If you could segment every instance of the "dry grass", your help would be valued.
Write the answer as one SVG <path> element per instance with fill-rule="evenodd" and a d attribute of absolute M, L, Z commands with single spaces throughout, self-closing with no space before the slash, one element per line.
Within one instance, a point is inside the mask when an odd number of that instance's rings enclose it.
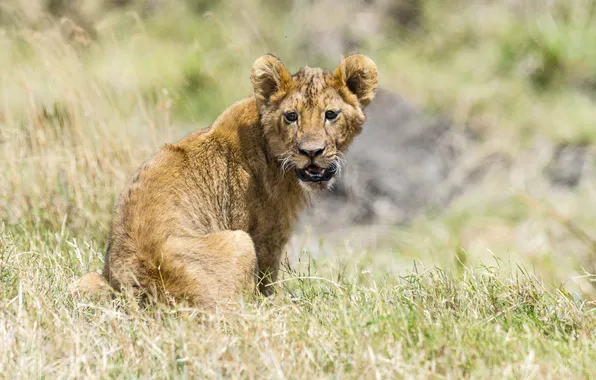
<path fill-rule="evenodd" d="M 303 64 L 332 66 L 338 58 L 301 47 L 306 38 L 299 21 L 306 18 L 315 27 L 325 7 L 276 13 L 269 3 L 207 5 L 208 13 L 194 14 L 178 3 L 165 7 L 157 17 L 146 16 L 134 6 L 130 12 L 89 6 L 82 15 L 94 21 L 98 36 L 65 33 L 64 26 L 40 16 L 34 1 L 0 5 L 0 232 L 0 365 L 6 378 L 57 377 L 263 377 L 268 378 L 377 377 L 590 377 L 596 369 L 592 278 L 582 269 L 595 269 L 591 231 L 596 224 L 593 209 L 596 176 L 586 178 L 577 190 L 555 190 L 545 183 L 541 173 L 550 156 L 544 152 L 560 142 L 594 143 L 596 114 L 590 80 L 596 72 L 594 26 L 591 1 L 549 2 L 571 14 L 561 19 L 559 8 L 539 6 L 531 12 L 516 1 L 445 4 L 428 0 L 420 29 L 390 34 L 381 23 L 372 28 L 379 32 L 359 42 L 361 51 L 374 57 L 381 68 L 383 83 L 430 109 L 440 109 L 453 117 L 457 127 L 468 126 L 482 132 L 478 155 L 494 150 L 512 157 L 512 169 L 493 173 L 438 217 L 422 217 L 372 245 L 362 244 L 357 233 L 339 239 L 300 235 L 289 249 L 291 261 L 277 295 L 268 299 L 250 297 L 233 307 L 210 314 L 186 308 L 144 310 L 124 296 L 111 300 L 75 300 L 66 289 L 78 275 L 101 267 L 112 205 L 134 169 L 163 143 L 205 126 L 229 103 L 250 93 L 247 71 L 255 57 L 267 51 L 277 52 L 293 68 Z M 358 23 L 371 18 L 359 13 Z"/>
<path fill-rule="evenodd" d="M 75 273 L 102 257 L 91 244 L 46 232 L 4 229 L 0 233 L 3 242 L 2 271 L 3 292 L 0 316 L 0 364 L 8 377 L 110 377 L 241 377 L 246 378 L 395 377 L 460 376 L 483 377 L 588 377 L 594 371 L 594 331 L 596 320 L 590 306 L 562 291 L 548 292 L 533 276 L 517 270 L 513 273 L 505 268 L 487 268 L 473 272 L 467 270 L 455 277 L 438 270 L 426 270 L 403 277 L 389 276 L 379 266 L 362 272 L 359 263 L 343 262 L 341 266 L 330 265 L 326 259 L 320 268 L 313 260 L 286 272 L 286 278 L 277 295 L 268 299 L 247 298 L 247 302 L 206 314 L 185 307 L 140 309 L 134 301 L 123 296 L 111 301 L 71 299 L 66 288 Z"/>

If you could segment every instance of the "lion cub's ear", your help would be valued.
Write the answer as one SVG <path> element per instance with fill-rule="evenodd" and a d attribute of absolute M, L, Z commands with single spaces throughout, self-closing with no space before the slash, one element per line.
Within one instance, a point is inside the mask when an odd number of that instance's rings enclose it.
<path fill-rule="evenodd" d="M 291 82 L 291 76 L 279 59 L 272 55 L 265 55 L 256 60 L 251 71 L 251 81 L 253 86 L 256 99 L 259 106 L 267 104 L 271 96 L 277 92 L 284 89 L 287 84 Z"/>
<path fill-rule="evenodd" d="M 378 84 L 378 72 L 375 63 L 369 58 L 363 55 L 355 54 L 347 57 L 339 64 L 334 73 L 336 80 L 345 85 L 358 99 L 362 107 L 366 107 L 373 100 Z"/>

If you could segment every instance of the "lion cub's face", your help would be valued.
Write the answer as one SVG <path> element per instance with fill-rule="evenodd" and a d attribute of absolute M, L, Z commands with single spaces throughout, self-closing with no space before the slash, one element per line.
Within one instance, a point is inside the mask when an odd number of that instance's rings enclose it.
<path fill-rule="evenodd" d="M 305 67 L 301 69 L 294 75 L 290 75 L 281 62 L 275 56 L 267 55 L 258 59 L 252 69 L 251 77 L 260 114 L 270 148 L 274 155 L 279 159 L 282 170 L 295 173 L 304 189 L 316 191 L 330 187 L 335 177 L 341 170 L 343 162 L 343 153 L 360 131 L 365 119 L 363 109 L 372 101 L 378 83 L 376 66 L 373 61 L 363 55 L 352 55 L 343 60 L 333 73 L 322 69 Z"/>

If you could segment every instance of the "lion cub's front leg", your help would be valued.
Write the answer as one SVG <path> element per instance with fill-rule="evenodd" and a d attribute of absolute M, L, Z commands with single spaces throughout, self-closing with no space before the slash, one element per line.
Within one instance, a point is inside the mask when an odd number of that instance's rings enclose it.
<path fill-rule="evenodd" d="M 275 284 L 277 280 L 284 247 L 287 239 L 283 238 L 281 239 L 276 239 L 273 241 L 264 241 L 256 242 L 256 247 L 258 259 L 258 264 L 257 268 L 258 272 L 258 289 L 263 295 L 268 296 L 272 295 L 275 291 Z"/>

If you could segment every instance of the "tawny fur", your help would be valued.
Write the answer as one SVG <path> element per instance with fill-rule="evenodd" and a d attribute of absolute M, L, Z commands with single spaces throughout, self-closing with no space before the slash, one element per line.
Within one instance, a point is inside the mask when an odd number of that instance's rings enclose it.
<path fill-rule="evenodd" d="M 213 124 L 208 130 L 195 132 L 175 144 L 165 146 L 137 171 L 130 185 L 117 202 L 110 235 L 103 276 L 114 289 L 139 291 L 155 299 L 163 301 L 184 299 L 197 306 L 207 306 L 257 288 L 266 295 L 272 292 L 271 283 L 276 280 L 283 249 L 289 238 L 299 213 L 307 205 L 310 194 L 329 188 L 333 181 L 300 183 L 295 171 L 313 163 L 320 167 L 341 166 L 343 154 L 362 127 L 365 120 L 363 110 L 372 100 L 377 87 L 377 68 L 370 59 L 361 55 L 352 55 L 343 60 L 334 73 L 322 69 L 305 67 L 292 76 L 275 56 L 267 55 L 256 60 L 251 73 L 254 96 L 233 104 Z M 82 291 L 102 290 L 101 279 L 90 274 L 82 278 L 78 288 Z M 298 147 L 325 147 L 324 153 L 312 159 L 299 153 Z M 340 111 L 336 120 L 327 120 L 324 113 L 329 109 Z M 298 120 L 293 123 L 287 121 L 283 114 L 289 111 L 297 112 Z"/>

